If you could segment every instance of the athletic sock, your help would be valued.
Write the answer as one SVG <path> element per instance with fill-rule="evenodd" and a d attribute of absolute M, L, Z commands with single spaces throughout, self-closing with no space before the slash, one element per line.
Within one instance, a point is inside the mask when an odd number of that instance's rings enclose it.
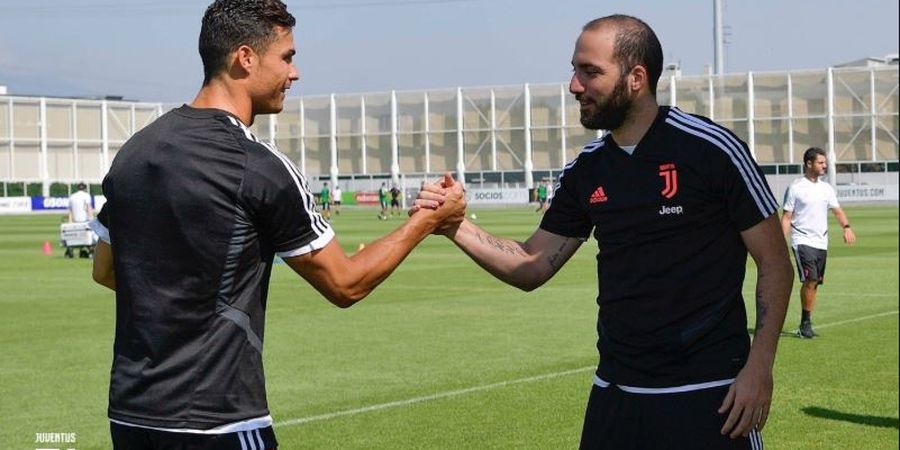
<path fill-rule="evenodd" d="M 803 310 L 802 309 L 801 318 L 801 323 L 810 322 L 811 322 L 811 311 Z"/>

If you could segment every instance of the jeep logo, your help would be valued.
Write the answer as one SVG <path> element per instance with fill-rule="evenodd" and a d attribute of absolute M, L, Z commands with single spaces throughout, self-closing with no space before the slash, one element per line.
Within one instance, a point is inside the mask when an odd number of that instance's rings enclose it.
<path fill-rule="evenodd" d="M 681 206 L 667 207 L 669 206 L 662 206 L 658 213 L 661 215 L 670 215 L 672 214 L 679 215 L 683 214 L 683 207 Z"/>

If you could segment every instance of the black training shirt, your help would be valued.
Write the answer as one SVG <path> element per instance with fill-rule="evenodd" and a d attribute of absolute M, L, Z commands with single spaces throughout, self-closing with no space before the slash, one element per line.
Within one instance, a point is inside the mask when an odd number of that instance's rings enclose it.
<path fill-rule="evenodd" d="M 206 429 L 268 415 L 262 361 L 264 318 L 269 278 L 275 254 L 288 258 L 324 247 L 334 236 L 331 227 L 317 214 L 305 178 L 286 157 L 269 145 L 258 141 L 240 121 L 224 111 L 184 106 L 169 112 L 133 136 L 118 153 L 102 185 L 107 201 L 97 219 L 107 228 L 112 247 L 116 282 L 116 328 L 109 405 L 109 418 L 131 424 L 172 429 Z"/>
<path fill-rule="evenodd" d="M 630 156 L 608 135 L 591 143 L 564 169 L 540 228 L 562 236 L 587 238 L 592 230 L 598 242 L 597 266 L 599 290 L 598 347 L 601 359 L 596 375 L 607 381 L 628 386 L 668 387 L 733 378 L 743 366 L 749 351 L 746 313 L 741 292 L 748 253 L 739 234 L 774 213 L 777 206 L 763 175 L 744 144 L 732 132 L 702 117 L 687 114 L 675 108 L 660 107 L 656 120 Z"/>

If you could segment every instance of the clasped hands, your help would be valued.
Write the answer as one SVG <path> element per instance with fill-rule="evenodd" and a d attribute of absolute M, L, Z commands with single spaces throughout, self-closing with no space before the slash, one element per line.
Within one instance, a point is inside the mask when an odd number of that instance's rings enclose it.
<path fill-rule="evenodd" d="M 439 234 L 450 235 L 455 232 L 464 219 L 467 203 L 465 197 L 465 190 L 462 184 L 455 181 L 450 173 L 445 173 L 441 180 L 433 183 L 423 183 L 414 204 L 408 211 L 409 216 L 423 213 L 434 214 L 440 222 L 433 233 Z"/>

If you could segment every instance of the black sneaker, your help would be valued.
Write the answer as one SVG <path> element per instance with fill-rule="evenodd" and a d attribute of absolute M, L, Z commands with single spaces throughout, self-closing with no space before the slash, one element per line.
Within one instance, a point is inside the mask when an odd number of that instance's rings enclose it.
<path fill-rule="evenodd" d="M 817 336 L 817 335 L 813 329 L 811 322 L 801 322 L 799 329 L 797 333 L 800 338 L 811 339 Z"/>

